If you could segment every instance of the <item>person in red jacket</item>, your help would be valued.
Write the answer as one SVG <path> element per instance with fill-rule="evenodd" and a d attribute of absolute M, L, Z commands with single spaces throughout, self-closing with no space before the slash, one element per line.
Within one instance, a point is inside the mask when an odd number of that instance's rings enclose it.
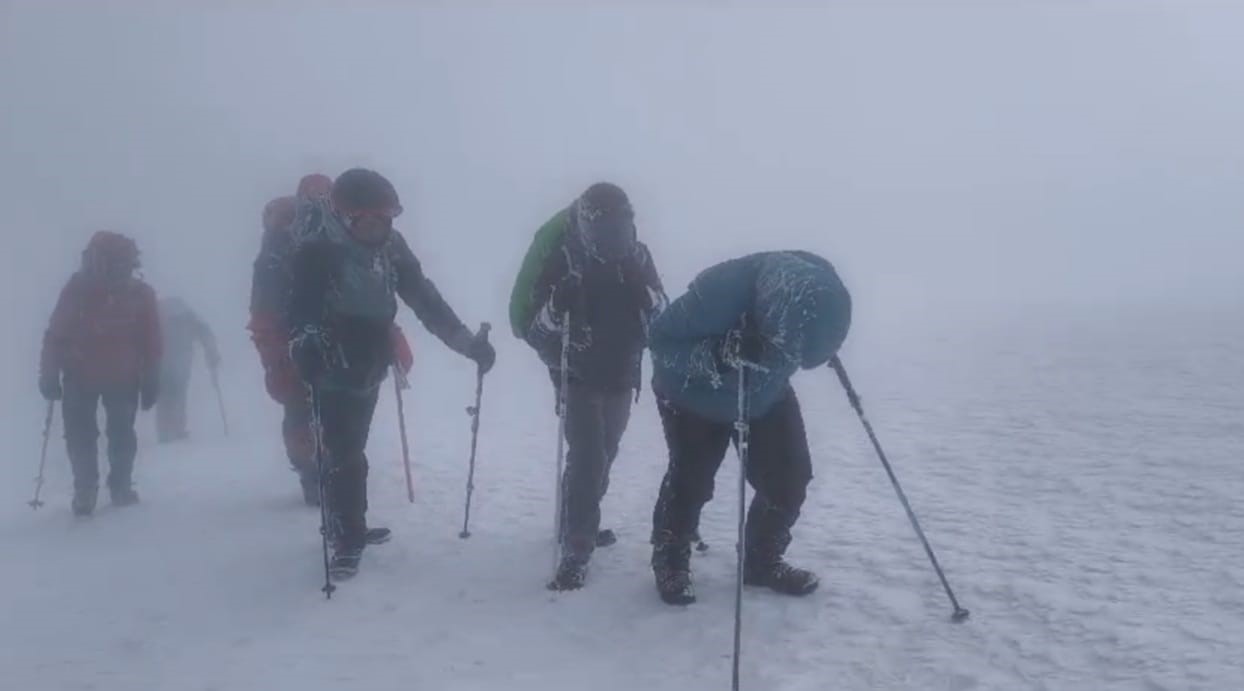
<path fill-rule="evenodd" d="M 65 438 L 74 478 L 73 512 L 83 517 L 92 513 L 96 505 L 99 483 L 97 410 L 101 401 L 105 411 L 110 494 L 113 505 L 126 506 L 139 502 L 131 483 L 137 448 L 135 421 L 138 407 L 150 411 L 158 395 L 162 343 L 156 297 L 151 287 L 133 274 L 139 266 L 139 251 L 133 239 L 109 230 L 95 233 L 83 253 L 82 268 L 71 277 L 61 293 L 43 340 L 38 388 L 48 401 L 62 400 Z"/>
<path fill-rule="evenodd" d="M 294 197 L 281 197 L 271 201 L 265 206 L 262 217 L 264 232 L 259 253 L 254 262 L 250 311 L 249 330 L 264 369 L 265 387 L 270 397 L 283 407 L 282 433 L 287 457 L 293 470 L 298 474 L 305 503 L 316 506 L 319 500 L 309 399 L 293 367 L 288 348 L 288 329 L 284 313 L 288 298 L 290 273 L 288 264 L 293 245 L 290 227 L 295 218 L 297 201 Z"/>

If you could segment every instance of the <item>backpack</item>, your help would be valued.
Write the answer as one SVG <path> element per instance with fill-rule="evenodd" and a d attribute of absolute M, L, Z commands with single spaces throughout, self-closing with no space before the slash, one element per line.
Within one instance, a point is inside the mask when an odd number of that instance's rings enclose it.
<path fill-rule="evenodd" d="M 509 317 L 512 330 L 515 336 L 520 339 L 525 339 L 536 312 L 541 306 L 534 303 L 534 288 L 548 260 L 562 245 L 571 223 L 570 208 L 560 211 L 537 230 L 522 262 L 513 288 L 509 305 Z"/>

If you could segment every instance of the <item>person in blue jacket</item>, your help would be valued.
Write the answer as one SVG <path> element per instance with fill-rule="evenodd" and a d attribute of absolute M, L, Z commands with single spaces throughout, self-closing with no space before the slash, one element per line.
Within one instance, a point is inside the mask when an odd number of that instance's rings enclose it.
<path fill-rule="evenodd" d="M 714 478 L 735 435 L 738 410 L 739 361 L 749 362 L 747 397 L 749 405 L 750 456 L 745 476 L 756 492 L 747 514 L 743 582 L 792 595 L 806 595 L 819 585 L 815 573 L 789 565 L 783 558 L 812 477 L 811 460 L 799 403 L 789 379 L 799 370 L 826 366 L 846 338 L 851 316 L 851 297 L 830 263 L 814 254 L 797 250 L 752 254 L 711 267 L 694 279 L 685 295 L 672 303 L 650 326 L 649 344 L 654 369 L 653 386 L 669 450 L 669 463 L 654 511 L 652 566 L 659 595 L 668 604 L 687 604 L 696 601 L 690 573 L 691 544 L 703 505 L 712 497 Z"/>

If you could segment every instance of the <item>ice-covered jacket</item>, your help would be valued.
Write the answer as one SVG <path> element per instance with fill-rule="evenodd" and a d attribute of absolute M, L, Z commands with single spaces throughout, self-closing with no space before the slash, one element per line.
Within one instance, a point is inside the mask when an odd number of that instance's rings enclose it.
<path fill-rule="evenodd" d="M 538 309 L 524 337 L 552 372 L 554 381 L 560 381 L 562 322 L 568 312 L 570 319 L 570 347 L 567 360 L 571 380 L 597 390 L 622 391 L 639 388 L 643 355 L 650 321 L 666 304 L 667 300 L 650 252 L 643 243 L 636 243 L 633 253 L 621 262 L 603 262 L 588 255 L 574 231 L 566 233 L 560 247 L 549 256 L 533 288 L 532 299 Z"/>
<path fill-rule="evenodd" d="M 674 301 L 651 325 L 649 344 L 654 368 L 653 387 L 658 395 L 705 418 L 724 423 L 738 418 L 738 373 L 731 363 L 735 354 L 762 367 L 764 371 L 749 373 L 748 392 L 752 419 L 765 415 L 783 396 L 791 377 L 801 368 L 809 369 L 826 364 L 845 340 L 851 317 L 851 297 L 830 263 L 817 255 L 794 250 L 750 255 L 713 266 L 694 279 L 685 295 Z"/>
<path fill-rule="evenodd" d="M 326 211 L 313 228 L 298 238 L 292 264 L 292 281 L 288 314 L 291 340 L 310 337 L 321 338 L 326 347 L 327 369 L 316 385 L 335 390 L 372 391 L 384 380 L 389 366 L 406 356 L 396 344 L 394 324 L 399 298 L 410 307 L 427 329 L 457 353 L 468 354 L 475 337 L 463 324 L 423 272 L 422 267 L 399 232 L 393 230 L 382 244 L 372 246 L 356 241 L 333 213 Z"/>

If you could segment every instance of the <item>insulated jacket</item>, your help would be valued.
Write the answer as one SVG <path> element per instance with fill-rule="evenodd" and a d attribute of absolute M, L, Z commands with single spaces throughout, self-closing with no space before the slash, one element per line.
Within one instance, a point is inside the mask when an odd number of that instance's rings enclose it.
<path fill-rule="evenodd" d="M 649 340 L 654 370 L 653 386 L 656 394 L 707 419 L 724 423 L 738 418 L 738 371 L 731 363 L 739 357 L 757 364 L 765 370 L 748 372 L 750 419 L 764 416 L 784 395 L 790 379 L 800 368 L 809 369 L 825 365 L 842 345 L 850 325 L 851 298 L 829 261 L 808 252 L 783 251 L 749 255 L 711 267 L 694 279 L 685 295 L 676 300 L 652 323 Z"/>
<path fill-rule="evenodd" d="M 137 278 L 129 278 L 113 285 L 79 272 L 71 277 L 61 293 L 45 333 L 41 356 L 41 372 L 48 375 L 61 374 L 83 386 L 103 388 L 137 385 L 145 377 L 157 377 L 162 351 L 162 341 L 155 293 L 149 285 Z"/>
<path fill-rule="evenodd" d="M 293 255 L 291 293 L 288 313 L 291 339 L 316 333 L 326 346 L 327 369 L 314 384 L 329 389 L 369 393 L 381 384 L 402 348 L 395 348 L 394 325 L 398 297 L 408 305 L 427 329 L 455 351 L 467 355 L 474 338 L 427 277 L 401 234 L 393 230 L 382 244 L 371 246 L 356 241 L 336 216 L 326 209 L 314 227 L 300 239 Z"/>
<path fill-rule="evenodd" d="M 298 238 L 313 232 L 306 228 L 307 224 L 321 221 L 327 210 L 310 202 L 301 202 L 295 222 L 290 227 L 269 229 L 264 234 L 259 253 L 254 261 L 248 329 L 265 371 L 265 387 L 271 397 L 279 403 L 285 404 L 303 396 L 304 390 L 291 359 L 289 350 L 290 322 L 288 315 L 293 281 L 292 265 Z M 393 323 L 391 336 L 396 362 L 404 375 L 413 368 L 413 351 L 400 327 Z"/>
<path fill-rule="evenodd" d="M 570 347 L 567 360 L 570 380 L 600 391 L 617 392 L 640 388 L 642 356 L 647 340 L 649 322 L 668 302 L 649 250 L 643 243 L 636 243 L 632 254 L 620 262 L 604 262 L 589 255 L 571 221 L 571 229 L 562 234 L 560 244 L 546 258 L 540 274 L 531 290 L 531 301 L 537 308 L 531 323 L 525 330 L 525 338 L 552 372 L 555 383 L 560 380 L 561 361 L 562 321 L 568 312 L 570 320 Z"/>

